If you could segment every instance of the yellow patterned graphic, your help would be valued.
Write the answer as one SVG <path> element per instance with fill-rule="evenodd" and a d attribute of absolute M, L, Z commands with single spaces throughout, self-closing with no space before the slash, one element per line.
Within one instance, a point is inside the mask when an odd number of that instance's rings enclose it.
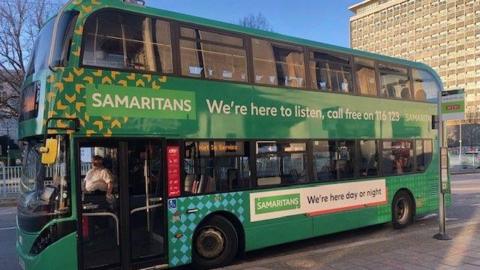
<path fill-rule="evenodd" d="M 69 72 L 68 76 L 63 78 L 64 82 L 73 82 L 74 78 L 74 77 L 73 73 Z"/>
<path fill-rule="evenodd" d="M 76 101 L 76 96 L 75 94 L 71 95 L 65 94 L 65 99 L 71 104 Z"/>
<path fill-rule="evenodd" d="M 98 70 L 94 72 L 93 71 L 93 75 L 97 77 L 101 77 L 103 74 L 103 70 Z"/>
<path fill-rule="evenodd" d="M 85 70 L 84 68 L 73 68 L 74 72 L 74 73 L 76 76 L 80 76 L 83 75 L 83 74 Z"/>
<path fill-rule="evenodd" d="M 83 80 L 89 84 L 93 84 L 93 77 L 87 76 L 88 77 L 84 77 Z"/>
<path fill-rule="evenodd" d="M 75 91 L 79 94 L 81 94 L 82 91 L 85 90 L 85 86 L 82 84 L 76 84 L 75 87 Z"/>
<path fill-rule="evenodd" d="M 105 76 L 102 80 L 102 84 L 107 84 L 111 85 L 112 84 L 112 80 L 107 76 Z"/>
<path fill-rule="evenodd" d="M 51 117 L 78 118 L 80 123 L 80 133 L 84 133 L 88 136 L 101 136 L 110 137 L 123 128 L 129 128 L 129 123 L 133 123 L 128 116 L 118 117 L 113 117 L 106 112 L 107 115 L 99 116 L 92 116 L 88 115 L 86 106 L 88 97 L 86 89 L 89 85 L 93 85 L 96 89 L 98 85 L 114 85 L 120 88 L 125 87 L 138 87 L 150 89 L 154 91 L 160 90 L 163 84 L 167 82 L 167 77 L 153 74 L 138 74 L 130 72 L 126 73 L 118 71 L 111 71 L 99 69 L 91 69 L 80 67 L 75 67 L 71 68 L 62 68 L 56 69 L 54 75 L 50 75 L 47 79 L 46 108 L 46 116 Z M 107 6 L 102 4 L 102 0 L 73 0 L 70 7 L 80 12 L 75 28 L 71 48 L 72 56 L 69 62 L 79 66 L 81 62 L 81 52 L 82 36 L 85 30 L 84 26 L 88 16 L 98 9 Z M 66 127 L 66 121 L 55 121 L 58 127 Z"/>

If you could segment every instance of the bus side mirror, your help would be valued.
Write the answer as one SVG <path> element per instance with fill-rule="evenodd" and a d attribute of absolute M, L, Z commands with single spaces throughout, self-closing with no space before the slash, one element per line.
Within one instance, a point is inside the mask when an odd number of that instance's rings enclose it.
<path fill-rule="evenodd" d="M 45 146 L 40 147 L 40 153 L 42 154 L 41 159 L 41 163 L 45 165 L 50 165 L 54 164 L 57 158 L 58 148 L 58 140 L 53 138 L 46 139 Z"/>

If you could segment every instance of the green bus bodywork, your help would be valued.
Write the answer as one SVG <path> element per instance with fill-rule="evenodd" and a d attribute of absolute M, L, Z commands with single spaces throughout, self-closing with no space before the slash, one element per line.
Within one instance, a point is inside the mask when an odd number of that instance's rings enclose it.
<path fill-rule="evenodd" d="M 75 29 L 68 67 L 41 71 L 26 79 L 25 85 L 39 80 L 41 88 L 38 117 L 19 123 L 19 134 L 22 139 L 42 135 L 45 131 L 46 119 L 52 117 L 79 118 L 80 129 L 70 135 L 70 149 L 74 149 L 75 138 L 94 137 L 159 137 L 167 139 L 272 139 L 432 139 L 434 143 L 432 162 L 426 171 L 399 176 L 385 177 L 388 194 L 386 204 L 311 217 L 304 214 L 262 221 L 250 222 L 249 194 L 260 190 L 175 198 L 175 207 L 168 207 L 168 266 L 177 266 L 191 262 L 192 238 L 197 225 L 209 214 L 219 212 L 237 221 L 237 225 L 245 232 L 244 247 L 247 251 L 287 242 L 391 221 L 391 203 L 396 191 L 406 189 L 412 192 L 418 215 L 434 212 L 438 207 L 438 132 L 432 129 L 431 118 L 413 119 L 408 115 L 437 115 L 437 104 L 385 99 L 323 92 L 260 86 L 245 84 L 203 80 L 172 76 L 91 69 L 80 67 L 80 57 L 83 26 L 87 17 L 100 8 L 115 8 L 281 41 L 399 64 L 428 71 L 440 80 L 434 71 L 422 64 L 281 35 L 161 10 L 136 6 L 113 0 L 77 0 L 70 3 L 66 10 L 74 9 L 80 12 Z M 22 243 L 17 242 L 17 249 L 28 269 L 75 269 L 77 265 L 77 234 L 73 233 L 50 246 L 38 257 L 28 255 L 33 239 L 39 234 L 29 234 L 18 231 Z M 117 95 L 122 101 L 128 91 L 129 98 L 136 95 L 163 98 L 190 100 L 190 110 L 184 106 L 182 110 L 173 111 L 163 108 L 137 108 L 130 110 L 121 109 L 122 104 L 113 108 L 105 97 L 97 97 L 105 108 L 94 107 L 93 93 Z M 280 107 L 294 110 L 296 106 L 321 111 L 321 116 L 310 117 L 280 116 Z M 369 118 L 377 112 L 400 112 L 400 119 L 383 121 Z M 277 108 L 277 116 L 256 114 L 252 115 L 252 106 Z M 73 183 L 77 182 L 76 153 L 70 152 L 70 168 Z M 212 101 L 233 105 L 230 112 L 211 110 Z M 72 195 L 71 216 L 65 220 L 77 220 L 77 199 Z M 347 119 L 345 113 L 346 109 L 362 114 L 362 119 Z M 235 110 L 235 106 L 247 106 L 247 116 Z M 339 111 L 343 109 L 343 118 L 337 119 L 327 116 Z M 197 213 L 187 214 L 186 209 L 199 208 Z M 311 183 L 300 187 L 318 186 L 325 183 Z M 71 185 L 73 195 L 77 194 L 76 185 Z M 286 189 L 280 187 L 261 191 Z M 58 127 L 66 124 L 57 120 Z M 59 221 L 53 220 L 49 224 Z"/>

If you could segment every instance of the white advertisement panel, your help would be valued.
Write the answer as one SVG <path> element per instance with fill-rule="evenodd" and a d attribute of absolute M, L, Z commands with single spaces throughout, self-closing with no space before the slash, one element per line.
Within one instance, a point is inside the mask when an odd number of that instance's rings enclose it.
<path fill-rule="evenodd" d="M 387 203 L 387 192 L 385 179 L 325 185 L 313 187 L 274 191 L 260 192 L 250 194 L 250 218 L 251 222 L 266 220 L 300 214 L 304 214 L 312 216 L 354 209 L 385 204 Z"/>

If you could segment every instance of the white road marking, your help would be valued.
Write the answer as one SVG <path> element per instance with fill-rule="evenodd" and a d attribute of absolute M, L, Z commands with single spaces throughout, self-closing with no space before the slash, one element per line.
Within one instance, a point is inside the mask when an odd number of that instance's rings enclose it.
<path fill-rule="evenodd" d="M 16 214 L 16 210 L 14 211 L 10 211 L 0 212 L 0 216 L 9 215 L 15 215 Z"/>
<path fill-rule="evenodd" d="M 4 207 L 6 208 L 0 207 L 0 216 L 5 215 L 9 215 L 16 214 L 17 210 L 17 208 L 15 207 Z"/>
<path fill-rule="evenodd" d="M 15 227 L 7 227 L 3 228 L 0 228 L 0 231 L 14 230 L 17 228 Z"/>
<path fill-rule="evenodd" d="M 433 218 L 437 216 L 439 214 L 431 214 L 427 215 L 416 220 L 425 220 Z"/>
<path fill-rule="evenodd" d="M 466 187 L 462 188 L 458 187 L 454 187 L 456 188 L 452 188 L 452 190 L 453 192 L 458 191 L 476 191 L 480 192 L 480 188 L 478 187 Z"/>

